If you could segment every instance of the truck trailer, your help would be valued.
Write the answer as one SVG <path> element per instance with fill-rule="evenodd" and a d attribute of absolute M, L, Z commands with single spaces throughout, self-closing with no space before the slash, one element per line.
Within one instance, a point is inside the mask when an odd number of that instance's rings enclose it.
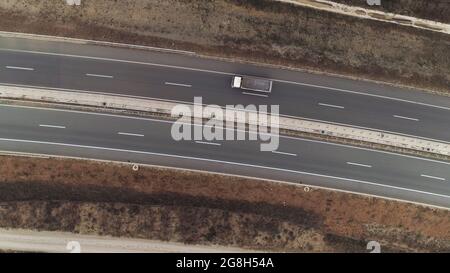
<path fill-rule="evenodd" d="M 270 93 L 272 89 L 272 80 L 257 77 L 247 76 L 241 76 L 237 75 L 233 77 L 232 84 L 232 88 L 238 88 L 257 92 Z"/>

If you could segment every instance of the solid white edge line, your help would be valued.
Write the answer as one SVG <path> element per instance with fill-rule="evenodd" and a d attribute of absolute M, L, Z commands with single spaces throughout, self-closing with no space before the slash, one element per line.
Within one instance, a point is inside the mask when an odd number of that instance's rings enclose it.
<path fill-rule="evenodd" d="M 293 156 L 297 156 L 297 154 L 293 153 L 284 152 L 278 151 L 271 151 L 272 153 L 284 155 Z"/>
<path fill-rule="evenodd" d="M 35 40 L 48 39 L 44 42 L 50 42 L 80 44 L 84 45 L 103 46 L 103 47 L 112 45 L 121 48 L 142 49 L 146 49 L 165 52 L 174 53 L 178 53 L 194 55 L 197 52 L 191 51 L 179 50 L 167 48 L 147 46 L 132 44 L 105 41 L 85 39 L 64 37 L 65 36 L 57 36 L 34 34 L 30 33 L 16 32 L 0 31 L 0 37 L 5 38 L 24 39 Z"/>
<path fill-rule="evenodd" d="M 119 135 L 130 136 L 140 137 L 144 137 L 146 135 L 133 133 L 121 132 L 116 133 Z"/>
<path fill-rule="evenodd" d="M 18 70 L 33 71 L 34 71 L 34 68 L 23 67 L 13 66 L 6 66 L 7 69 Z"/>
<path fill-rule="evenodd" d="M 303 83 L 285 80 L 270 79 L 273 81 L 290 84 L 317 88 L 322 89 L 326 89 L 334 91 L 353 94 L 366 96 L 379 98 L 396 101 L 424 106 L 450 111 L 450 107 L 435 105 L 427 103 L 414 101 L 398 98 L 381 95 L 366 93 L 362 92 L 343 89 L 337 88 L 318 85 Z"/>
<path fill-rule="evenodd" d="M 423 177 L 437 180 L 446 181 L 446 179 L 444 178 L 433 176 L 422 174 L 420 175 Z"/>
<path fill-rule="evenodd" d="M 195 143 L 209 145 L 219 146 L 223 145 L 221 143 L 217 143 L 202 141 L 195 141 Z"/>
<path fill-rule="evenodd" d="M 187 84 L 178 83 L 170 82 L 165 82 L 165 85 L 177 86 L 191 88 L 192 86 L 193 85 Z"/>
<path fill-rule="evenodd" d="M 336 105 L 324 103 L 318 103 L 318 105 L 332 108 L 345 109 L 345 107 L 343 106 Z"/>
<path fill-rule="evenodd" d="M 349 165 L 359 166 L 361 167 L 372 168 L 372 166 L 370 165 L 363 164 L 359 163 L 349 162 L 345 162 Z"/>
<path fill-rule="evenodd" d="M 104 150 L 120 152 L 141 154 L 148 155 L 162 156 L 176 158 L 186 159 L 219 163 L 241 166 L 286 172 L 300 174 L 316 176 L 320 177 L 329 178 L 353 182 L 363 184 L 394 189 L 417 193 L 422 194 L 446 198 L 450 199 L 450 195 L 439 194 L 418 190 L 405 188 L 389 185 L 376 183 L 362 180 L 339 177 L 308 172 L 298 171 L 287 169 L 278 168 L 251 164 L 218 160 L 211 159 L 177 155 L 160 153 L 143 151 L 129 150 L 123 149 L 94 146 L 74 144 L 51 142 L 16 139 L 0 138 L 0 141 L 19 142 L 26 143 L 39 144 L 70 147 L 90 149 Z"/>
<path fill-rule="evenodd" d="M 401 119 L 409 120 L 414 121 L 419 121 L 419 119 L 415 118 L 408 117 L 404 116 L 397 115 L 393 115 L 393 117 Z"/>
<path fill-rule="evenodd" d="M 54 125 L 43 124 L 39 124 L 39 127 L 50 128 L 62 129 L 66 129 L 66 126 Z"/>
<path fill-rule="evenodd" d="M 72 92 L 76 92 L 92 94 L 96 94 L 114 96 L 130 98 L 135 98 L 161 101 L 178 103 L 192 105 L 194 104 L 192 102 L 184 101 L 172 100 L 149 97 L 137 96 L 120 94 L 116 93 L 110 93 L 82 90 L 73 89 L 55 88 L 38 86 L 26 85 L 13 84 L 5 83 L 0 82 L 1 85 L 17 87 L 25 87 L 41 89 L 46 89 L 58 91 L 58 90 Z M 349 124 L 337 122 L 333 122 L 303 117 L 299 116 L 285 115 L 280 115 L 280 117 L 296 118 L 311 121 L 322 122 L 327 124 L 347 126 L 350 127 L 361 129 L 373 130 L 378 132 L 395 134 L 401 136 L 411 137 L 423 140 L 433 141 L 448 144 L 450 144 L 450 141 L 447 141 L 419 136 L 412 135 L 398 132 L 379 129 Z M 39 109 L 44 109 L 46 108 L 33 107 Z M 16 107 L 21 107 L 20 105 Z M 75 110 L 72 111 L 76 112 Z M 450 108 L 447 109 L 450 110 Z"/>
<path fill-rule="evenodd" d="M 202 69 L 171 65 L 166 65 L 154 63 L 150 63 L 118 59 L 87 56 L 70 54 L 66 54 L 46 52 L 39 51 L 21 50 L 2 48 L 0 48 L 0 51 L 4 51 L 24 53 L 66 57 L 97 60 L 116 62 L 119 62 L 144 65 L 151 66 L 171 68 L 209 73 L 225 75 L 235 75 L 235 73 L 231 73 L 212 70 Z M 441 109 L 450 111 L 450 107 L 441 106 L 432 104 L 408 100 L 404 99 L 385 96 L 355 91 L 312 84 L 302 83 L 293 81 L 274 79 L 268 79 L 272 81 L 291 84 L 325 89 L 342 92 L 374 97 L 397 101 L 419 105 Z"/>
<path fill-rule="evenodd" d="M 344 144 L 328 142 L 317 140 L 298 137 L 294 137 L 285 135 L 279 135 L 280 138 L 309 142 L 317 143 L 334 146 L 343 147 L 351 149 L 362 150 L 376 153 L 387 154 L 394 156 L 409 158 L 424 161 L 447 165 L 450 165 L 450 162 L 443 161 L 410 155 L 402 154 L 391 152 L 362 147 L 353 146 Z M 74 113 L 84 115 L 94 115 L 112 117 L 124 119 L 132 119 L 148 121 L 163 123 L 173 123 L 175 121 L 154 119 L 150 118 L 136 117 L 123 115 L 102 113 L 94 112 L 87 112 L 76 110 L 60 109 L 40 107 L 19 105 L 12 105 L 0 104 L 0 107 L 20 108 L 31 109 L 36 109 L 44 111 L 56 111 Z M 273 136 L 273 134 L 267 133 L 262 133 L 266 136 Z"/>
<path fill-rule="evenodd" d="M 114 77 L 110 75 L 94 74 L 87 73 L 86 76 L 91 77 L 105 78 L 109 78 L 110 79 L 114 78 Z"/>
<path fill-rule="evenodd" d="M 268 95 L 264 94 L 259 94 L 248 92 L 242 92 L 242 94 L 247 95 L 255 96 L 264 97 L 268 97 Z"/>

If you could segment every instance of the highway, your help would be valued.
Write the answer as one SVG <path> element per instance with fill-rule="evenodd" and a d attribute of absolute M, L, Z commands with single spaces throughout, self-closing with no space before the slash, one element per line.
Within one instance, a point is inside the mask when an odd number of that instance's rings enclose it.
<path fill-rule="evenodd" d="M 322 75 L 235 63 L 178 54 L 56 42 L 0 37 L 0 83 L 98 92 L 185 102 L 193 102 L 193 96 L 203 96 L 203 103 L 224 105 L 229 104 L 280 104 L 280 114 L 375 129 L 437 140 L 450 143 L 450 98 L 379 84 Z M 271 78 L 275 80 L 272 93 L 267 97 L 249 95 L 230 87 L 233 74 L 247 74 Z"/>
<path fill-rule="evenodd" d="M 450 98 L 376 83 L 240 63 L 233 63 L 190 55 L 153 51 L 148 51 L 51 41 L 2 37 L 0 32 L 0 84 L 38 87 L 112 94 L 123 96 L 144 97 L 192 103 L 194 96 L 202 96 L 205 104 L 279 104 L 281 115 L 286 115 L 387 131 L 450 142 Z M 175 142 L 170 135 L 171 122 L 94 113 L 0 105 L 0 150 L 110 160 L 193 169 L 321 186 L 450 207 L 450 163 L 291 137 L 281 136 L 279 151 L 273 153 L 260 151 L 258 142 L 246 141 L 227 141 L 216 143 L 188 141 Z M 274 79 L 273 92 L 267 97 L 248 95 L 230 86 L 233 74 L 246 74 Z"/>
<path fill-rule="evenodd" d="M 278 152 L 261 152 L 259 141 L 225 141 L 217 142 L 173 141 L 170 133 L 172 122 L 132 117 L 95 113 L 88 113 L 64 110 L 38 108 L 8 105 L 0 105 L 0 150 L 112 160 L 146 164 L 169 166 L 272 179 L 297 183 L 304 183 L 427 203 L 450 207 L 450 163 L 437 161 L 322 142 L 281 136 Z"/>

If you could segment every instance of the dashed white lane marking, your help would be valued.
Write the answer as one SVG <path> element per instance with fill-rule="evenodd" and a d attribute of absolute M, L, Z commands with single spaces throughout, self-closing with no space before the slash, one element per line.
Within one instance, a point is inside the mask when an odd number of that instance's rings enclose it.
<path fill-rule="evenodd" d="M 255 96 L 264 97 L 268 97 L 268 95 L 264 94 L 259 94 L 247 92 L 242 92 L 242 94 L 247 95 Z"/>
<path fill-rule="evenodd" d="M 352 165 L 362 167 L 368 168 L 372 168 L 372 166 L 370 165 L 358 163 L 350 162 L 345 162 L 349 165 Z"/>
<path fill-rule="evenodd" d="M 342 109 L 346 108 L 343 106 L 336 105 L 324 103 L 318 103 L 318 105 L 328 107 Z"/>
<path fill-rule="evenodd" d="M 39 123 L 39 127 L 52 128 L 61 129 L 65 129 L 66 127 L 64 126 L 56 125 L 40 124 Z"/>
<path fill-rule="evenodd" d="M 419 119 L 415 118 L 408 117 L 404 116 L 397 115 L 393 115 L 393 117 L 401 119 L 409 120 L 414 121 L 419 121 Z"/>
<path fill-rule="evenodd" d="M 170 82 L 165 82 L 166 85 L 170 85 L 175 86 L 185 87 L 189 88 L 193 86 L 189 84 L 176 83 Z"/>
<path fill-rule="evenodd" d="M 221 146 L 221 144 L 219 143 L 208 142 L 202 141 L 195 141 L 196 143 L 201 144 L 212 145 L 217 146 Z"/>
<path fill-rule="evenodd" d="M 444 178 L 433 176 L 422 174 L 420 175 L 423 177 L 433 179 L 442 181 L 446 181 L 446 179 Z"/>
<path fill-rule="evenodd" d="M 121 135 L 128 136 L 143 137 L 145 136 L 142 134 L 131 133 L 123 132 L 119 132 L 116 134 Z"/>
<path fill-rule="evenodd" d="M 16 139 L 0 138 L 0 141 L 3 141 L 17 143 L 38 144 L 55 146 L 80 148 L 97 150 L 137 154 L 155 156 L 163 156 L 173 158 L 193 160 L 224 164 L 228 164 L 236 166 L 256 168 L 264 169 L 274 171 L 281 171 L 298 174 L 315 176 L 319 177 L 336 179 L 346 181 L 362 184 L 387 188 L 406 191 L 416 193 L 423 194 L 450 199 L 450 195 L 442 194 L 407 188 L 384 184 L 368 181 L 349 178 L 328 175 L 316 173 L 286 169 L 272 167 L 238 162 L 227 161 L 197 157 L 177 155 L 134 150 L 129 150 L 114 148 L 95 146 L 65 143 L 51 142 L 32 140 Z M 440 163 L 447 164 L 442 162 Z"/>
<path fill-rule="evenodd" d="M 114 78 L 113 76 L 109 75 L 93 74 L 88 74 L 90 73 L 86 74 L 86 76 L 91 77 L 107 78 L 111 79 Z"/>
<path fill-rule="evenodd" d="M 20 70 L 30 71 L 34 71 L 34 68 L 23 67 L 13 66 L 6 66 L 7 69 Z"/>
<path fill-rule="evenodd" d="M 229 72 L 211 70 L 196 68 L 163 64 L 134 61 L 121 59 L 87 56 L 72 54 L 67 54 L 47 52 L 40 51 L 24 50 L 16 49 L 0 48 L 0 51 L 13 52 L 18 52 L 22 53 L 64 57 L 96 60 L 123 63 L 136 64 L 148 66 L 171 68 L 183 70 L 194 71 L 208 73 L 231 76 L 236 74 Z M 446 110 L 450 110 L 450 107 L 421 102 L 375 94 L 365 93 L 361 91 L 356 91 L 338 88 L 331 87 L 298 82 L 278 79 L 271 79 L 271 80 L 284 83 L 318 88 L 353 94 L 361 95 L 385 99 L 430 107 Z"/>
<path fill-rule="evenodd" d="M 298 155 L 294 153 L 290 153 L 278 151 L 272 151 L 272 153 L 284 155 L 292 156 L 296 156 Z"/>

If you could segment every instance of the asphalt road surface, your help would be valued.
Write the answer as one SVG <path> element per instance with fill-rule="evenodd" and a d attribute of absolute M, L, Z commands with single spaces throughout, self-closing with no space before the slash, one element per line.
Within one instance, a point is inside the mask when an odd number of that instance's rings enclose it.
<path fill-rule="evenodd" d="M 407 156 L 297 138 L 281 137 L 279 149 L 275 152 L 260 152 L 260 141 L 174 141 L 171 134 L 172 122 L 95 113 L 87 113 L 62 110 L 0 105 L 0 150 L 124 161 L 227 173 L 299 183 L 304 183 L 427 203 L 450 207 L 450 163 L 442 162 Z"/>
<path fill-rule="evenodd" d="M 450 98 L 373 83 L 264 67 L 207 59 L 186 55 L 65 43 L 11 38 L 0 38 L 0 83 L 91 91 L 187 102 L 193 102 L 193 96 L 202 96 L 204 103 L 224 105 L 229 104 L 275 104 L 279 105 L 281 114 L 381 130 L 450 142 Z M 244 94 L 241 90 L 231 89 L 231 79 L 233 74 L 246 74 L 275 79 L 272 93 L 267 97 Z"/>

